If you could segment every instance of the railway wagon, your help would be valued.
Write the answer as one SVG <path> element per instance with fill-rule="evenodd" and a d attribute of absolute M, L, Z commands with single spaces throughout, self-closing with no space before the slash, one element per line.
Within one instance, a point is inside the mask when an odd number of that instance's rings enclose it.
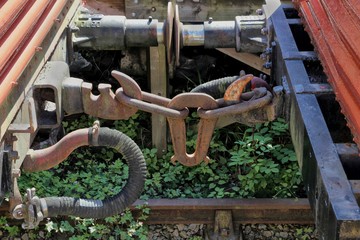
<path fill-rule="evenodd" d="M 13 1 L 0 1 L 0 188 L 0 200 L 9 195 L 9 210 L 12 217 L 24 220 L 24 228 L 34 228 L 45 218 L 60 215 L 99 218 L 121 212 L 138 198 L 142 190 L 146 173 L 146 166 L 140 149 L 129 137 L 117 131 L 100 127 L 98 121 L 88 128 L 75 131 L 59 139 L 53 136 L 61 126 L 64 115 L 83 113 L 99 118 L 112 120 L 127 119 L 139 110 L 153 113 L 153 142 L 160 151 L 166 144 L 167 123 L 174 147 L 173 160 L 190 167 L 207 160 L 207 153 L 213 130 L 235 122 L 250 124 L 269 121 L 281 116 L 289 122 L 291 135 L 318 232 L 322 239 L 360 239 L 360 211 L 357 201 L 359 190 L 360 105 L 359 101 L 360 51 L 358 42 L 360 31 L 360 9 L 356 1 L 298 0 L 293 1 L 265 0 L 222 1 L 218 0 L 134 1 L 25 0 Z M 32 172 L 45 170 L 57 165 L 79 146 L 111 146 L 127 157 L 131 176 L 126 185 L 115 197 L 104 200 L 79 199 L 63 196 L 44 198 L 37 196 L 34 189 L 28 189 L 24 199 L 17 183 L 22 171 Z M 185 48 L 214 49 L 228 55 L 261 72 L 265 78 L 242 74 L 226 82 L 223 96 L 213 96 L 214 82 L 192 91 L 168 98 L 167 83 L 174 69 L 179 65 L 182 53 Z M 153 88 L 150 93 L 143 91 L 130 75 L 117 71 L 111 72 L 118 88 L 107 84 L 94 85 L 70 74 L 88 67 L 88 62 L 78 54 L 77 49 L 89 49 L 97 51 L 123 51 L 128 63 L 121 66 L 125 68 L 144 63 L 134 57 L 129 49 L 146 49 L 148 72 Z M 186 152 L 186 129 L 184 120 L 189 114 L 188 108 L 196 108 L 200 117 L 196 150 L 190 154 Z M 40 132 L 48 135 L 51 146 L 37 149 L 32 142 Z M 255 86 L 249 93 L 241 93 L 249 82 Z"/>

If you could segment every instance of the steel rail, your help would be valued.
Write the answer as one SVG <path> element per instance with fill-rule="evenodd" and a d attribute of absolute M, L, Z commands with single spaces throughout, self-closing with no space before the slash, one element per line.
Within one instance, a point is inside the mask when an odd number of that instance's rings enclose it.
<path fill-rule="evenodd" d="M 233 223 L 238 224 L 301 224 L 303 225 L 314 224 L 314 219 L 309 204 L 308 199 L 304 198 L 296 199 L 273 199 L 266 198 L 262 199 L 159 199 L 137 200 L 130 208 L 135 218 L 140 217 L 142 209 L 138 206 L 143 206 L 150 209 L 148 217 L 143 223 L 148 224 L 214 224 L 215 212 L 221 210 L 226 210 L 231 211 L 232 215 Z M 7 211 L 8 207 L 8 203 L 4 203 L 0 208 L 0 215 L 5 216 L 9 216 Z M 14 224 L 20 223 L 20 221 L 14 221 Z"/>
<path fill-rule="evenodd" d="M 138 200 L 132 205 L 131 209 L 135 216 L 139 215 L 141 210 L 135 207 L 139 205 L 144 205 L 150 209 L 150 215 L 144 222 L 148 224 L 179 224 L 183 223 L 194 224 L 213 224 L 216 210 L 230 210 L 232 214 L 233 223 L 238 223 L 245 224 L 250 223 L 297 224 L 313 224 L 314 220 L 311 211 L 308 199 L 271 199 L 265 198 L 263 199 L 160 199 Z"/>

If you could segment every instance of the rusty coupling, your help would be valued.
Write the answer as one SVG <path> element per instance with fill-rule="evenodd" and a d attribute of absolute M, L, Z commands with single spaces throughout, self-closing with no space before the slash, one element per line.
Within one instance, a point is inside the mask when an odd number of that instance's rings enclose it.
<path fill-rule="evenodd" d="M 82 83 L 82 95 L 83 111 L 90 115 L 106 119 L 127 119 L 139 110 L 147 112 L 160 114 L 166 117 L 169 125 L 174 151 L 174 155 L 171 160 L 173 162 L 178 161 L 184 165 L 189 166 L 194 166 L 203 161 L 208 162 L 207 152 L 209 147 L 213 132 L 220 117 L 232 115 L 237 115 L 267 106 L 271 103 L 273 97 L 272 93 L 263 88 L 245 94 L 250 101 L 241 101 L 240 97 L 245 86 L 249 82 L 253 79 L 253 75 L 246 75 L 241 77 L 227 88 L 224 99 L 215 99 L 209 95 L 204 93 L 183 93 L 178 95 L 171 99 L 142 91 L 136 82 L 132 78 L 125 74 L 114 70 L 111 75 L 120 83 L 121 88 L 117 89 L 115 93 L 111 90 L 110 85 L 102 84 L 98 87 L 100 94 L 96 96 L 91 92 L 92 85 L 89 83 Z M 189 108 L 196 108 L 200 119 L 198 127 L 198 131 L 196 147 L 194 153 L 188 154 L 186 150 L 186 127 L 185 120 L 189 113 Z"/>

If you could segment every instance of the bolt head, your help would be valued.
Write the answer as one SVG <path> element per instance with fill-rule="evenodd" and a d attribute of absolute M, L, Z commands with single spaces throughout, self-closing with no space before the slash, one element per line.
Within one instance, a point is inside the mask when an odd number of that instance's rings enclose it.
<path fill-rule="evenodd" d="M 263 15 L 263 9 L 257 9 L 256 12 L 258 15 Z"/>
<path fill-rule="evenodd" d="M 266 28 L 262 28 L 261 31 L 262 36 L 263 35 L 267 35 L 268 33 L 268 29 Z"/>

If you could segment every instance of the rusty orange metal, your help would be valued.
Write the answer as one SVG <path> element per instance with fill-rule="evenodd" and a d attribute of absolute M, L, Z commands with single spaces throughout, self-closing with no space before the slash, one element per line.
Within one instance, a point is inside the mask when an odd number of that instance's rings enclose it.
<path fill-rule="evenodd" d="M 11 56 L 8 57 L 4 67 L 0 68 L 0 104 L 2 104 L 9 94 L 12 88 L 16 87 L 18 79 L 25 68 L 32 58 L 36 53 L 36 51 L 41 50 L 41 44 L 61 12 L 67 2 L 66 0 L 52 0 L 50 1 L 31 1 L 35 3 L 31 7 L 27 12 L 31 15 L 23 14 L 18 14 L 15 22 L 13 19 L 15 15 L 7 15 L 4 19 L 10 27 L 0 41 L 2 41 L 6 39 L 6 44 L 9 44 L 12 49 Z M 17 37 L 23 37 L 20 45 L 16 45 L 14 49 L 14 43 L 8 43 L 11 39 L 6 38 L 8 36 L 12 36 L 13 40 L 17 39 Z M 22 29 L 26 30 L 27 34 L 24 39 L 23 33 L 18 33 L 18 26 L 17 22 L 22 22 L 23 26 Z M 13 3 L 13 12 L 17 12 L 21 6 L 21 5 L 14 3 L 18 1 L 7 1 Z M 10 50 L 5 48 L 2 44 L 0 47 L 0 51 L 6 53 Z M 29 33 L 26 29 L 32 29 Z M 3 9 L 6 5 L 5 3 L 2 7 Z M 38 11 L 40 12 L 35 11 L 35 6 Z M 43 4 L 41 7 L 39 2 Z M 39 16 L 39 12 L 43 13 Z M 16 4 L 17 9 L 14 9 Z M 15 24 L 10 24 L 12 22 Z M 16 33 L 21 35 L 14 34 Z"/>
<path fill-rule="evenodd" d="M 360 82 L 359 78 L 360 74 L 360 46 L 359 42 L 360 36 L 360 8 L 358 0 L 337 1 L 315 0 L 297 0 L 293 2 L 297 7 L 303 20 L 305 25 L 305 29 L 309 34 L 320 58 L 329 82 L 333 87 L 336 97 L 347 120 L 348 125 L 354 136 L 354 140 L 360 148 Z"/>
<path fill-rule="evenodd" d="M 248 74 L 248 75 L 243 76 L 238 79 L 231 84 L 226 90 L 224 96 L 224 101 L 229 102 L 236 102 L 240 101 L 240 97 L 243 91 L 246 86 L 254 77 L 252 74 Z"/>
<path fill-rule="evenodd" d="M 207 153 L 215 126 L 218 118 L 206 119 L 200 119 L 198 127 L 198 133 L 195 152 L 189 155 L 186 150 L 186 127 L 184 119 L 174 118 L 169 117 L 167 118 L 169 125 L 174 151 L 174 156 L 172 156 L 171 160 L 174 164 L 177 160 L 185 166 L 194 166 L 200 164 L 202 161 L 209 162 L 209 158 L 207 157 Z M 209 95 L 202 93 L 183 93 L 174 97 L 169 104 L 168 107 L 178 110 L 181 110 L 187 108 L 199 108 L 207 110 L 218 108 L 216 100 Z"/>

